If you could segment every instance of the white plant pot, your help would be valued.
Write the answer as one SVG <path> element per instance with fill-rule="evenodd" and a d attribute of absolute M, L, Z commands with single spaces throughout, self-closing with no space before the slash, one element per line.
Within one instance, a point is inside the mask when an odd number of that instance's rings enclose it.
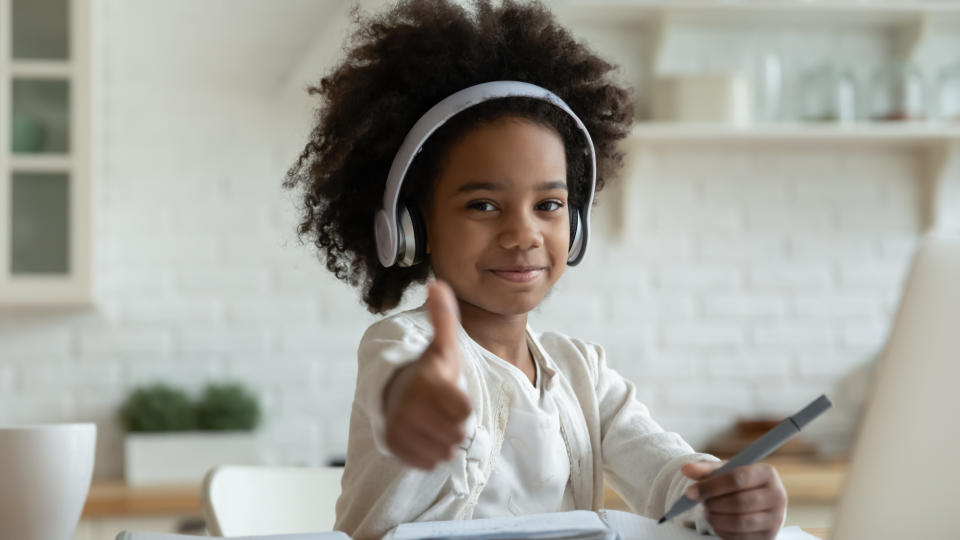
<path fill-rule="evenodd" d="M 158 433 L 130 433 L 125 436 L 125 476 L 127 484 L 133 486 L 188 484 L 200 484 L 205 474 L 212 468 L 220 464 L 260 465 L 264 464 L 263 452 L 258 437 L 254 432 L 235 431 L 185 431 Z"/>

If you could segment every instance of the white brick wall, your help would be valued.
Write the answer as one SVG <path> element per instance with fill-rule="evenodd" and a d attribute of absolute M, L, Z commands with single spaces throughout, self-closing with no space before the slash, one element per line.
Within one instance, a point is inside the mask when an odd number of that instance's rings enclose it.
<path fill-rule="evenodd" d="M 271 458 L 279 463 L 318 463 L 344 452 L 355 375 L 354 354 L 359 337 L 374 318 L 364 311 L 355 292 L 334 279 L 294 235 L 295 209 L 279 184 L 299 151 L 311 113 L 303 101 L 291 102 L 234 87 L 218 87 L 165 77 L 161 61 L 155 71 L 140 69 L 163 55 L 162 49 L 115 45 L 121 37 L 136 34 L 124 18 L 128 9 L 118 2 L 109 9 L 95 80 L 98 86 L 94 223 L 96 304 L 93 309 L 0 314 L 0 423 L 95 420 L 100 424 L 97 477 L 119 476 L 122 468 L 122 438 L 112 418 L 125 393 L 138 384 L 162 378 L 198 390 L 206 380 L 234 378 L 250 383 L 263 399 Z M 823 391 L 837 401 L 836 411 L 809 432 L 828 451 L 848 450 L 870 363 L 881 348 L 920 227 L 917 156 L 882 148 L 795 147 L 753 143 L 720 148 L 697 145 L 658 145 L 626 172 L 619 208 L 613 193 L 601 193 L 590 252 L 582 265 L 571 269 L 533 317 L 536 328 L 560 330 L 605 345 L 610 364 L 632 380 L 657 420 L 699 447 L 741 415 L 788 414 Z M 610 215 L 621 216 L 627 230 L 614 229 Z M 418 304 L 419 290 L 406 305 Z"/>

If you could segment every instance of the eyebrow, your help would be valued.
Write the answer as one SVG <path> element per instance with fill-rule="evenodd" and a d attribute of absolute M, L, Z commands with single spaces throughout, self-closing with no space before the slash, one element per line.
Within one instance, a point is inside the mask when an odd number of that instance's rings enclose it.
<path fill-rule="evenodd" d="M 470 181 L 460 186 L 455 192 L 462 193 L 481 190 L 496 191 L 504 191 L 505 187 L 503 183 L 484 181 Z M 557 189 L 562 189 L 566 191 L 568 188 L 566 182 L 557 180 L 541 182 L 535 186 L 535 189 L 543 191 Z"/>

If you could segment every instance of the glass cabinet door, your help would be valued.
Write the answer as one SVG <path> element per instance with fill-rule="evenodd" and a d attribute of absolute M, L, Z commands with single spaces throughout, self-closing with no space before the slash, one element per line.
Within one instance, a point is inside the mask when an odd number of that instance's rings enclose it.
<path fill-rule="evenodd" d="M 90 4 L 88 0 L 0 0 L 0 181 L 0 305 L 69 305 L 86 304 L 90 301 L 89 139 L 86 135 L 89 125 L 90 94 L 89 75 Z"/>
<path fill-rule="evenodd" d="M 12 0 L 12 56 L 14 60 L 67 60 L 70 56 L 69 46 L 70 40 L 70 16 L 68 0 Z"/>
<path fill-rule="evenodd" d="M 43 153 L 66 154 L 70 152 L 70 140 L 69 80 L 21 79 L 15 78 L 12 82 L 12 100 L 11 151 L 15 154 L 30 154 Z"/>
<path fill-rule="evenodd" d="M 12 177 L 11 199 L 12 207 L 10 229 L 11 263 L 10 274 L 69 274 L 69 177 L 62 173 L 15 173 Z"/>

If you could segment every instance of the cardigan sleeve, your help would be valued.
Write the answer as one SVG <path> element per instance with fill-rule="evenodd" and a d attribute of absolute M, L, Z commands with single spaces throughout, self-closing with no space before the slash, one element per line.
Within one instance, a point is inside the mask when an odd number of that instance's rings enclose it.
<path fill-rule="evenodd" d="M 355 399 L 356 404 L 370 421 L 374 444 L 377 450 L 388 457 L 392 455 L 385 442 L 385 422 L 383 392 L 386 384 L 398 369 L 417 359 L 428 346 L 432 336 L 432 330 L 420 327 L 412 317 L 390 317 L 371 325 L 364 334 L 358 348 L 358 372 Z"/>
<path fill-rule="evenodd" d="M 607 365 L 604 349 L 598 345 L 586 345 L 585 350 L 591 358 L 601 426 L 602 456 L 605 478 L 633 511 L 653 519 L 659 519 L 694 481 L 683 475 L 680 469 L 686 463 L 697 461 L 719 461 L 715 456 L 696 452 L 679 434 L 666 431 L 652 418 L 646 406 L 638 400 L 635 385 Z M 717 535 L 705 518 L 703 504 L 677 517 L 674 521 L 705 534 Z"/>

